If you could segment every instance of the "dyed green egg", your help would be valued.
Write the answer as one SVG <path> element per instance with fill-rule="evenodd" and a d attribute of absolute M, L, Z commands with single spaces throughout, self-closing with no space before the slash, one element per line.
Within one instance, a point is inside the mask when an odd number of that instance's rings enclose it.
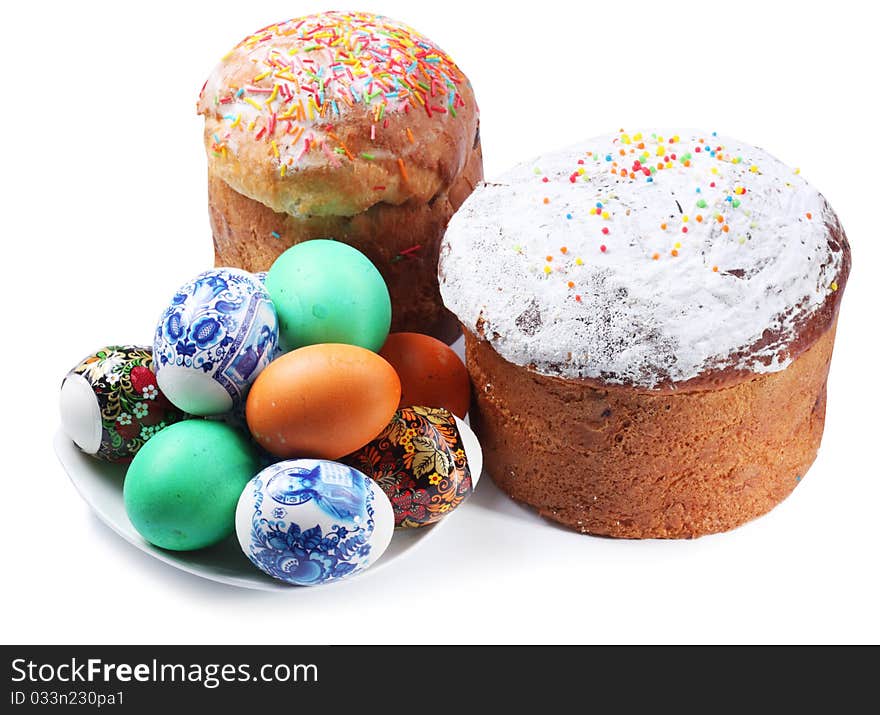
<path fill-rule="evenodd" d="M 280 343 L 284 350 L 291 350 L 308 345 L 324 343 L 346 343 L 377 351 L 381 348 L 389 332 L 391 316 L 391 302 L 385 282 L 376 267 L 358 250 L 344 243 L 325 239 L 317 239 L 295 245 L 280 255 L 268 272 L 266 287 L 275 306 L 279 321 Z"/>
<path fill-rule="evenodd" d="M 179 551 L 203 548 L 220 542 L 233 533 L 236 505 L 243 489 L 261 466 L 252 445 L 237 431 L 225 423 L 193 419 L 172 425 L 155 434 L 137 453 L 126 474 L 124 485 L 124 503 L 129 518 L 136 530 L 149 542 L 162 548 Z"/>

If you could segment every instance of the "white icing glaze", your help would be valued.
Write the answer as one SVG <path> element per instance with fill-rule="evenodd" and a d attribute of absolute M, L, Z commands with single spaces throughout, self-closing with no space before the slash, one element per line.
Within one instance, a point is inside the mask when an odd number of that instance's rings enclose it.
<path fill-rule="evenodd" d="M 706 131 L 650 132 L 608 135 L 520 165 L 493 182 L 480 185 L 451 220 L 441 250 L 440 285 L 444 301 L 470 331 L 479 331 L 505 359 L 545 374 L 649 387 L 685 381 L 712 369 L 733 368 L 759 373 L 783 370 L 792 360 L 786 350 L 802 321 L 822 305 L 839 280 L 843 254 L 829 244 L 829 228 L 838 222 L 824 198 L 794 171 L 760 149 Z M 754 348 L 768 329 L 778 336 L 769 345 Z M 656 168 L 650 179 L 642 172 L 645 165 Z"/>

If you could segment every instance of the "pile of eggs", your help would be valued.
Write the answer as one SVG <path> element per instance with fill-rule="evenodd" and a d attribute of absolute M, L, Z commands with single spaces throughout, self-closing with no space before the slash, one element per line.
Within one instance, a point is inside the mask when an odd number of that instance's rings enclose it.
<path fill-rule="evenodd" d="M 319 584 L 362 571 L 382 556 L 396 529 L 422 528 L 443 518 L 473 491 L 483 460 L 477 440 L 464 421 L 471 391 L 465 366 L 451 348 L 428 335 L 389 332 L 392 308 L 386 285 L 374 265 L 358 250 L 337 241 L 319 239 L 298 244 L 281 255 L 265 275 L 227 267 L 206 271 L 180 287 L 160 314 L 152 347 L 108 346 L 90 355 L 69 372 L 61 386 L 62 428 L 81 450 L 99 459 L 128 464 L 122 488 L 125 508 L 132 525 L 151 545 L 170 550 L 203 549 L 236 535 L 244 553 L 256 567 L 275 578 L 297 585 Z"/>

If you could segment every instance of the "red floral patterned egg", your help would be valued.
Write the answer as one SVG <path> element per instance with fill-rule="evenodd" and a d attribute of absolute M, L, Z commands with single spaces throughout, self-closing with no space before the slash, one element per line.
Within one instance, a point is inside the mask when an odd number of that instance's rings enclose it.
<path fill-rule="evenodd" d="M 70 371 L 63 381 L 61 391 L 61 407 L 62 425 L 66 433 L 82 451 L 105 461 L 127 463 L 152 436 L 163 428 L 184 418 L 184 414 L 170 403 L 158 387 L 153 368 L 152 350 L 148 347 L 114 345 L 105 347 L 86 357 Z"/>
<path fill-rule="evenodd" d="M 473 491 L 473 483 L 462 435 L 455 417 L 447 409 L 413 406 L 398 410 L 388 425 L 376 438 L 360 449 L 341 460 L 376 480 L 393 504 L 396 527 L 418 527 L 434 523 L 460 504 Z"/>

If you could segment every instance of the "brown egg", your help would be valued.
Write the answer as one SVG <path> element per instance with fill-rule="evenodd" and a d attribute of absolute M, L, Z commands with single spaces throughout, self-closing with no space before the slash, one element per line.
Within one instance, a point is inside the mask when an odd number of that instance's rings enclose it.
<path fill-rule="evenodd" d="M 390 364 L 370 350 L 348 344 L 318 344 L 304 347 L 281 356 L 264 369 L 252 386 L 246 403 L 246 417 L 249 428 L 257 442 L 272 454 L 285 458 L 308 457 L 334 460 L 363 446 L 383 430 L 397 409 L 400 397 L 400 380 Z"/>
<path fill-rule="evenodd" d="M 466 368 L 456 353 L 444 343 L 430 336 L 416 333 L 401 332 L 390 334 L 379 354 L 391 364 L 399 375 L 402 391 L 399 407 L 409 407 L 416 405 L 438 408 L 445 408 L 461 419 L 465 418 L 470 402 L 470 382 Z"/>

